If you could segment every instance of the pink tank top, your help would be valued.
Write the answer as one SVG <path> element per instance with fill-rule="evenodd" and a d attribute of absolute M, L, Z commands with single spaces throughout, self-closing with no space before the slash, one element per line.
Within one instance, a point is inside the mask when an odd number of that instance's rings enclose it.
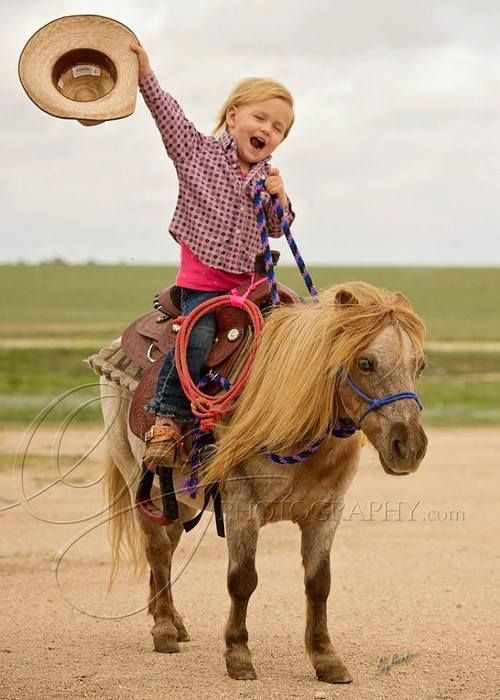
<path fill-rule="evenodd" d="M 181 242 L 180 266 L 175 283 L 179 286 L 200 291 L 219 291 L 226 292 L 230 291 L 234 288 L 244 284 L 249 284 L 251 280 L 251 274 L 247 273 L 237 274 L 210 267 L 199 260 L 185 244 Z"/>

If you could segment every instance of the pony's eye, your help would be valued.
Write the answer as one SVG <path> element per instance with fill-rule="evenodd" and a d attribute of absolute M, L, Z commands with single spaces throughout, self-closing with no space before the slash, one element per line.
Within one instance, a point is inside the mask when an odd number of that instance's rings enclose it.
<path fill-rule="evenodd" d="M 417 376 L 421 376 L 419 375 L 425 370 L 426 366 L 426 361 L 424 360 L 422 360 L 417 369 Z"/>
<path fill-rule="evenodd" d="M 366 372 L 370 372 L 374 370 L 374 363 L 370 360 L 366 358 L 360 358 L 358 361 L 358 367 L 361 371 Z"/>

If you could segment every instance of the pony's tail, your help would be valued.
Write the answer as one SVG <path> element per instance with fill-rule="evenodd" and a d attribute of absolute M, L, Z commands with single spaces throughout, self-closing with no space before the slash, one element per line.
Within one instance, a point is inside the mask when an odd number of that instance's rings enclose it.
<path fill-rule="evenodd" d="M 105 494 L 109 521 L 109 537 L 112 550 L 112 560 L 108 586 L 110 590 L 119 569 L 122 555 L 126 555 L 132 563 L 134 574 L 138 576 L 144 572 L 146 566 L 144 534 L 136 522 L 134 510 L 135 508 L 129 486 L 112 457 L 109 448 L 106 458 Z"/>

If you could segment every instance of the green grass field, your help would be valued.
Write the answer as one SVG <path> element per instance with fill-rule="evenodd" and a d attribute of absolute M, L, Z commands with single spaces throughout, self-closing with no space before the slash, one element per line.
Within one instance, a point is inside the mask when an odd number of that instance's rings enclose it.
<path fill-rule="evenodd" d="M 120 333 L 126 323 L 149 310 L 155 293 L 171 283 L 175 276 L 175 267 L 83 265 L 79 266 L 46 264 L 35 266 L 20 265 L 0 266 L 0 335 L 6 337 L 19 336 L 56 337 L 70 330 L 73 337 L 97 337 L 105 339 Z M 500 340 L 500 269 L 406 268 L 311 268 L 312 277 L 319 289 L 344 281 L 361 279 L 383 287 L 404 292 L 427 325 L 429 340 Z M 278 267 L 278 278 L 302 294 L 308 294 L 295 267 Z"/>
<path fill-rule="evenodd" d="M 18 265 L 0 266 L 0 418 L 3 425 L 27 424 L 52 400 L 71 389 L 96 382 L 97 378 L 83 364 L 82 359 L 120 334 L 127 324 L 139 315 L 150 310 L 153 294 L 172 282 L 176 270 L 166 267 L 44 264 L 36 266 Z M 343 281 L 360 279 L 405 293 L 427 325 L 429 341 L 471 341 L 485 343 L 500 340 L 500 269 L 362 268 L 319 268 L 310 270 L 315 283 L 321 288 Z M 433 425 L 500 425 L 500 353 L 493 348 L 490 352 L 428 352 L 428 365 L 420 389 L 425 406 L 424 421 Z M 99 418 L 96 387 L 85 387 L 69 395 L 49 413 L 45 421 L 54 424 L 87 401 L 92 401 L 75 416 L 75 424 L 97 422 Z M 295 268 L 281 267 L 278 271 L 279 279 L 304 295 L 303 283 Z M 78 341 L 81 346 L 67 349 L 58 347 L 58 343 L 67 338 Z M 35 348 L 29 344 L 45 340 L 51 347 Z M 11 341 L 23 338 L 26 347 L 14 348 Z"/>

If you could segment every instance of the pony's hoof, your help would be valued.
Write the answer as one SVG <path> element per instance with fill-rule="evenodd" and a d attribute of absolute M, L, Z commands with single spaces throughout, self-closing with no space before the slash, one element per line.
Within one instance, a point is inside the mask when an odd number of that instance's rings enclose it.
<path fill-rule="evenodd" d="M 346 667 L 342 665 L 334 665 L 331 667 L 322 669 L 316 671 L 316 675 L 319 681 L 330 683 L 345 684 L 350 683 L 354 680 Z"/>
<path fill-rule="evenodd" d="M 226 657 L 226 664 L 228 675 L 235 680 L 256 680 L 257 675 L 251 661 Z"/>
<path fill-rule="evenodd" d="M 170 635 L 160 635 L 153 638 L 154 644 L 154 651 L 161 653 L 178 653 L 180 649 L 177 638 L 173 639 Z"/>
<path fill-rule="evenodd" d="M 258 677 L 253 667 L 247 668 L 242 668 L 236 669 L 228 667 L 228 674 L 232 679 L 245 681 L 254 680 Z"/>
<path fill-rule="evenodd" d="M 178 642 L 178 633 L 176 629 L 171 630 L 170 628 L 166 629 L 161 625 L 156 625 L 152 631 L 154 646 L 155 651 L 162 653 L 178 653 L 180 650 Z"/>

